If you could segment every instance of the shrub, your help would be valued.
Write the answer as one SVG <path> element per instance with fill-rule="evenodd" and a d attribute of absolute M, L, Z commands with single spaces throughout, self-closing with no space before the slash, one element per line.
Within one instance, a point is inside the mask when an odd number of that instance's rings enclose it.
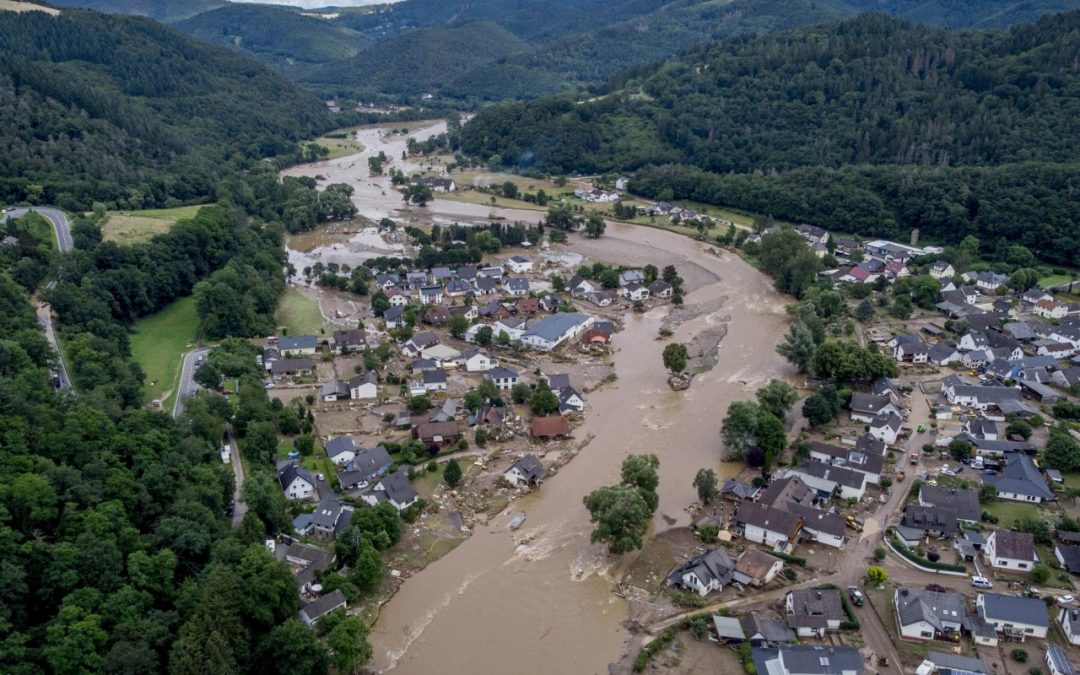
<path fill-rule="evenodd" d="M 874 558 L 879 561 L 884 560 L 887 554 L 886 550 L 882 547 L 877 547 L 874 551 Z"/>
<path fill-rule="evenodd" d="M 788 567 L 784 567 L 782 571 L 783 576 L 789 581 L 793 581 L 797 578 L 797 574 L 794 569 Z"/>
<path fill-rule="evenodd" d="M 719 529 L 715 524 L 704 524 L 698 529 L 697 533 L 700 539 L 705 543 L 711 544 L 717 542 Z"/>
<path fill-rule="evenodd" d="M 806 560 L 804 557 L 777 552 L 770 552 L 771 555 L 792 564 L 801 566 L 805 566 Z"/>
<path fill-rule="evenodd" d="M 1030 573 L 1030 579 L 1033 583 L 1042 584 L 1046 582 L 1050 577 L 1050 569 L 1045 565 L 1040 564 L 1033 567 Z"/>
<path fill-rule="evenodd" d="M 936 562 L 940 561 L 940 553 L 935 550 L 931 551 L 927 554 L 927 559 L 932 562 Z"/>
<path fill-rule="evenodd" d="M 1014 660 L 1020 663 L 1025 663 L 1028 659 L 1028 654 L 1026 650 L 1019 648 L 1014 648 L 1010 653 L 1010 657 Z"/>

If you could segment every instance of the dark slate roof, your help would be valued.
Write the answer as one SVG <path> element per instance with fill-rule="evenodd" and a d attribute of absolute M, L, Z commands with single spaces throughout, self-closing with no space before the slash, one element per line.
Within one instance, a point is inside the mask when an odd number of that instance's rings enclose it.
<path fill-rule="evenodd" d="M 1075 670 L 1064 649 L 1060 645 L 1048 642 L 1045 644 L 1047 659 L 1053 663 L 1054 670 L 1061 675 L 1074 675 Z"/>
<path fill-rule="evenodd" d="M 383 446 L 379 446 L 373 449 L 366 449 L 358 453 L 349 466 L 353 470 L 364 474 L 369 478 L 375 475 L 380 471 L 391 465 L 393 461 L 388 452 Z"/>
<path fill-rule="evenodd" d="M 774 671 L 770 669 L 768 664 L 782 659 L 787 672 L 802 675 L 842 675 L 848 673 L 863 675 L 866 671 L 862 656 L 855 647 L 845 646 L 801 645 L 784 645 L 778 648 L 753 648 L 752 655 L 758 673 L 769 673 Z"/>
<path fill-rule="evenodd" d="M 789 626 L 793 627 L 814 625 L 815 621 L 807 622 L 804 619 L 816 619 L 824 625 L 820 620 L 829 621 L 843 621 L 845 617 L 839 590 L 833 589 L 816 590 L 812 589 L 793 590 L 789 593 L 792 597 L 792 613 L 787 616 Z"/>
<path fill-rule="evenodd" d="M 794 471 L 837 483 L 837 484 L 853 488 L 862 488 L 865 484 L 865 478 L 864 474 L 844 467 L 834 466 L 817 461 L 804 461 L 797 466 Z"/>
<path fill-rule="evenodd" d="M 383 478 L 379 481 L 383 487 L 388 498 L 398 503 L 404 503 L 415 498 L 419 495 L 411 485 L 403 472 L 400 470 Z"/>
<path fill-rule="evenodd" d="M 954 511 L 930 506 L 921 506 L 912 504 L 905 507 L 902 523 L 905 527 L 925 531 L 933 530 L 942 532 L 944 536 L 952 536 L 957 530 L 957 518 Z"/>
<path fill-rule="evenodd" d="M 668 576 L 669 583 L 679 583 L 684 574 L 692 572 L 703 582 L 707 583 L 714 578 L 724 585 L 730 582 L 735 566 L 734 562 L 724 548 L 716 548 L 688 560 L 674 569 Z"/>
<path fill-rule="evenodd" d="M 855 447 L 857 451 L 876 455 L 883 456 L 887 450 L 887 444 L 883 441 L 879 440 L 868 433 L 865 433 L 857 439 Z"/>
<path fill-rule="evenodd" d="M 1076 573 L 1080 573 L 1080 546 L 1072 546 L 1059 544 L 1054 547 L 1064 561 L 1064 566 L 1069 572 Z"/>
<path fill-rule="evenodd" d="M 852 396 L 849 407 L 852 411 L 865 413 L 876 414 L 886 406 L 892 404 L 889 395 L 876 395 L 860 392 L 854 392 Z"/>
<path fill-rule="evenodd" d="M 1068 608 L 1063 608 L 1061 611 L 1068 614 L 1070 629 L 1066 630 L 1064 626 L 1061 627 L 1063 631 L 1072 636 L 1080 636 L 1080 609 Z"/>
<path fill-rule="evenodd" d="M 743 500 L 739 505 L 736 519 L 738 523 L 756 526 L 766 530 L 783 534 L 788 537 L 793 536 L 797 531 L 800 524 L 800 516 L 797 514 L 762 505 L 758 503 Z"/>
<path fill-rule="evenodd" d="M 327 594 L 320 597 L 304 606 L 300 611 L 307 617 L 309 621 L 315 621 L 336 608 L 346 604 L 346 600 L 341 590 L 334 590 Z"/>
<path fill-rule="evenodd" d="M 841 537 L 845 536 L 846 520 L 838 514 L 808 506 L 787 502 L 783 508 L 793 513 L 800 515 L 804 520 L 804 528 L 825 533 L 834 536 Z"/>
<path fill-rule="evenodd" d="M 1006 465 L 1000 474 L 996 476 L 985 476 L 984 481 L 995 485 L 1000 492 L 1013 493 L 1028 496 L 1034 496 L 1049 500 L 1054 499 L 1054 495 L 1047 484 L 1040 471 L 1035 467 L 1032 459 L 1024 453 L 1015 452 L 1006 454 Z"/>
<path fill-rule="evenodd" d="M 328 456 L 332 459 L 346 452 L 356 452 L 356 447 L 354 442 L 350 437 L 344 436 L 340 436 L 332 439 L 325 444 L 325 449 Z"/>
<path fill-rule="evenodd" d="M 313 475 L 306 469 L 294 462 L 291 462 L 279 470 L 278 475 L 279 483 L 284 490 L 292 483 L 295 478 L 299 477 L 305 480 L 313 486 L 317 485 Z"/>
<path fill-rule="evenodd" d="M 920 490 L 919 498 L 921 503 L 954 512 L 958 519 L 978 522 L 981 517 L 981 510 L 978 499 L 978 493 L 972 489 L 956 489 L 923 484 Z"/>
<path fill-rule="evenodd" d="M 738 499 L 752 499 L 759 491 L 759 489 L 745 483 L 732 479 L 725 480 L 720 489 L 720 494 L 729 494 L 734 496 Z"/>
<path fill-rule="evenodd" d="M 761 639 L 773 643 L 795 642 L 796 636 L 783 619 L 770 619 L 760 618 L 757 614 L 752 612 L 749 616 L 744 616 L 742 623 L 746 639 Z"/>
<path fill-rule="evenodd" d="M 939 592 L 916 588 L 899 588 L 896 599 L 897 609 L 902 625 L 910 625 L 924 620 L 940 632 L 944 632 L 944 622 L 963 624 L 966 616 L 965 601 L 962 595 L 951 592 Z"/>
<path fill-rule="evenodd" d="M 565 387 L 569 387 L 571 386 L 569 374 L 563 373 L 561 374 L 551 374 L 546 376 L 547 382 L 549 386 L 552 390 L 559 390 Z"/>
<path fill-rule="evenodd" d="M 933 651 L 929 651 L 927 659 L 939 667 L 939 671 L 943 669 L 949 671 L 960 673 L 969 673 L 977 675 L 982 675 L 988 672 L 986 666 L 980 659 L 962 656 L 954 654 Z"/>
<path fill-rule="evenodd" d="M 513 464 L 511 468 L 516 468 L 529 480 L 538 480 L 543 478 L 546 474 L 546 470 L 536 456 L 532 453 L 528 453 Z"/>
<path fill-rule="evenodd" d="M 1002 619 L 1034 626 L 1049 627 L 1049 619 L 1046 605 L 1042 600 L 1031 598 L 989 593 L 983 593 L 982 617 L 989 621 L 993 619 L 1002 620 Z"/>
<path fill-rule="evenodd" d="M 758 499 L 759 503 L 778 508 L 787 508 L 783 505 L 788 502 L 794 502 L 802 504 L 809 504 L 814 498 L 814 490 L 808 486 L 798 476 L 792 476 L 774 480 L 761 492 Z"/>
<path fill-rule="evenodd" d="M 997 530 L 992 535 L 995 540 L 995 552 L 996 556 L 1018 560 L 1031 561 L 1035 559 L 1035 547 L 1034 536 L 1030 533 L 1007 530 Z"/>
<path fill-rule="evenodd" d="M 446 384 L 447 380 L 446 372 L 441 369 L 436 369 L 424 371 L 422 376 L 424 384 Z"/>

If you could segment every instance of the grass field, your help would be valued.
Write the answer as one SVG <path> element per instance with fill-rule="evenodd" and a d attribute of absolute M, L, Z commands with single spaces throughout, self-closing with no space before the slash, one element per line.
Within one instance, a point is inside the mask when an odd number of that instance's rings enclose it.
<path fill-rule="evenodd" d="M 1073 280 L 1071 276 L 1063 274 L 1055 274 L 1040 279 L 1038 283 L 1040 287 L 1047 288 L 1062 284 L 1066 284 Z"/>
<path fill-rule="evenodd" d="M 196 205 L 166 209 L 157 209 L 134 211 L 123 211 L 109 212 L 102 227 L 104 239 L 121 244 L 131 244 L 145 241 L 158 234 L 166 232 L 179 220 L 193 217 L 202 206 Z"/>
<path fill-rule="evenodd" d="M 1031 517 L 1045 519 L 1044 514 L 1034 505 L 1000 499 L 981 506 L 984 510 L 998 517 L 1000 526 L 1012 526 L 1016 520 L 1026 517 Z"/>
<path fill-rule="evenodd" d="M 131 341 L 132 354 L 146 374 L 145 395 L 148 401 L 165 397 L 164 406 L 173 398 L 183 354 L 189 350 L 197 335 L 198 321 L 196 314 L 194 298 L 189 296 L 175 301 L 160 312 L 137 322 Z"/>
<path fill-rule="evenodd" d="M 327 148 L 330 153 L 325 159 L 336 159 L 347 156 L 360 153 L 365 149 L 362 144 L 354 140 L 352 130 L 346 130 L 349 134 L 349 138 L 336 138 L 325 136 L 317 139 L 315 142 L 319 145 Z"/>
<path fill-rule="evenodd" d="M 325 324 L 317 303 L 296 289 L 289 286 L 282 296 L 274 319 L 279 327 L 284 327 L 287 335 L 304 335 L 319 334 Z"/>

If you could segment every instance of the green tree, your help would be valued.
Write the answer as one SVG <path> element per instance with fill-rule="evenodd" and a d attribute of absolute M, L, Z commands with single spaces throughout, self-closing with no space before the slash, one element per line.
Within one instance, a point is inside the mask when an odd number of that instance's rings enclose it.
<path fill-rule="evenodd" d="M 773 457 L 778 456 L 786 444 L 786 433 L 783 423 L 772 413 L 764 409 L 760 409 L 756 426 L 754 439 L 756 444 L 765 450 L 767 454 Z"/>
<path fill-rule="evenodd" d="M 462 480 L 463 474 L 461 467 L 456 458 L 451 458 L 444 467 L 443 478 L 447 485 L 453 488 L 458 486 Z"/>
<path fill-rule="evenodd" d="M 971 457 L 973 447 L 971 443 L 962 439 L 955 439 L 949 443 L 948 449 L 953 458 L 959 461 Z"/>
<path fill-rule="evenodd" d="M 493 331 L 491 327 L 486 325 L 481 327 L 476 331 L 475 338 L 476 344 L 482 347 L 486 347 L 491 345 L 493 340 Z"/>
<path fill-rule="evenodd" d="M 656 491 L 659 481 L 659 477 L 657 471 L 659 464 L 658 458 L 652 454 L 646 455 L 630 455 L 622 463 L 621 471 L 622 485 L 634 488 L 639 491 L 648 508 L 650 516 L 657 509 L 659 497 Z"/>
<path fill-rule="evenodd" d="M 833 408 L 829 401 L 821 393 L 815 393 L 805 400 L 802 407 L 802 414 L 807 420 L 811 427 L 817 427 L 826 424 L 835 419 Z"/>
<path fill-rule="evenodd" d="M 352 573 L 349 580 L 358 587 L 361 591 L 368 592 L 376 590 L 381 583 L 384 575 L 384 565 L 381 554 L 367 539 L 362 539 L 359 545 L 356 558 L 352 566 Z"/>
<path fill-rule="evenodd" d="M 293 617 L 273 629 L 260 645 L 259 651 L 260 672 L 276 675 L 292 675 L 297 674 L 320 675 L 328 672 L 329 660 L 324 646 L 307 626 L 297 618 Z"/>
<path fill-rule="evenodd" d="M 895 297 L 892 305 L 889 311 L 892 316 L 901 319 L 909 319 L 913 310 L 910 298 L 906 294 Z"/>
<path fill-rule="evenodd" d="M 360 667 L 370 661 L 373 651 L 371 646 L 367 639 L 369 631 L 368 627 L 359 616 L 348 615 L 339 620 L 327 634 L 326 642 L 330 652 L 330 660 L 337 672 L 346 675 L 350 675 L 357 672 Z"/>
<path fill-rule="evenodd" d="M 874 346 L 864 348 L 853 342 L 846 340 L 825 340 L 815 351 L 810 366 L 813 373 L 819 377 L 829 378 L 841 383 L 852 382 L 868 382 L 884 377 L 897 377 L 898 369 L 894 360 L 885 356 Z"/>
<path fill-rule="evenodd" d="M 693 483 L 694 488 L 696 489 L 699 500 L 702 504 L 708 504 L 718 496 L 718 480 L 714 470 L 702 468 L 696 474 Z"/>
<path fill-rule="evenodd" d="M 1050 437 L 1045 447 L 1043 457 L 1048 466 L 1064 472 L 1071 472 L 1080 468 L 1080 446 L 1065 432 L 1055 428 L 1051 430 Z"/>
<path fill-rule="evenodd" d="M 678 375 L 686 370 L 688 357 L 686 345 L 679 343 L 671 343 L 666 345 L 662 353 L 663 363 L 666 369 L 674 375 Z"/>
<path fill-rule="evenodd" d="M 415 414 L 422 414 L 430 410 L 432 406 L 431 398 L 426 395 L 418 395 L 409 399 L 408 407 L 410 411 Z"/>
<path fill-rule="evenodd" d="M 468 319 L 462 314 L 452 314 L 449 321 L 448 328 L 451 335 L 460 339 L 464 337 L 469 325 Z"/>
<path fill-rule="evenodd" d="M 591 522 L 596 525 L 591 535 L 591 542 L 606 544 L 610 553 L 614 555 L 620 555 L 642 547 L 650 515 L 650 510 L 639 490 L 623 485 L 599 487 L 584 498 L 584 503 L 590 514 Z"/>
<path fill-rule="evenodd" d="M 980 503 L 984 503 L 996 500 L 998 495 L 998 491 L 996 485 L 988 483 L 984 483 L 980 488 L 979 493 L 979 499 Z"/>
<path fill-rule="evenodd" d="M 755 442 L 761 410 L 757 404 L 746 401 L 737 401 L 730 404 L 722 423 L 721 434 L 724 444 L 731 457 L 741 458 L 747 448 Z"/>
<path fill-rule="evenodd" d="M 798 399 L 798 392 L 789 383 L 773 378 L 765 387 L 757 391 L 756 397 L 760 406 L 778 418 L 782 420 Z"/>
<path fill-rule="evenodd" d="M 596 239 L 602 236 L 606 229 L 606 224 L 603 218 L 599 213 L 594 211 L 589 213 L 585 220 L 585 233 L 587 237 Z"/>
<path fill-rule="evenodd" d="M 856 319 L 862 323 L 866 323 L 873 319 L 874 313 L 873 305 L 871 303 L 868 298 L 864 298 L 858 305 L 855 312 Z"/>
<path fill-rule="evenodd" d="M 546 380 L 540 380 L 537 384 L 535 389 L 531 394 L 529 401 L 531 412 L 537 416 L 544 416 L 553 414 L 559 412 L 559 398 L 550 388 Z"/>
<path fill-rule="evenodd" d="M 806 372 L 809 368 L 814 357 L 817 346 L 810 328 L 804 322 L 800 321 L 791 325 L 782 343 L 777 346 L 777 352 L 798 368 L 800 372 Z"/>
<path fill-rule="evenodd" d="M 276 461 L 278 440 L 277 430 L 271 422 L 256 421 L 248 425 L 244 437 L 240 439 L 239 448 L 244 455 L 250 461 L 258 466 L 271 465 Z"/>
<path fill-rule="evenodd" d="M 872 584 L 879 585 L 888 580 L 888 573 L 882 566 L 872 565 L 867 568 L 866 573 L 867 578 Z"/>

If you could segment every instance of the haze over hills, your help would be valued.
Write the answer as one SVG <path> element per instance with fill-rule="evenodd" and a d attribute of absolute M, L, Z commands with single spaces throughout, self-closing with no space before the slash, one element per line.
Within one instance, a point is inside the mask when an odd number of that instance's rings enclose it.
<path fill-rule="evenodd" d="M 212 194 L 214 179 L 259 157 L 291 153 L 299 140 L 310 138 L 331 124 L 324 105 L 314 96 L 275 72 L 222 48 L 204 44 L 147 19 L 68 9 L 55 18 L 40 12 L 0 13 L 0 162 L 0 201 L 19 202 L 32 190 L 41 193 L 45 202 L 86 208 L 92 201 L 127 198 L 138 189 L 146 205 L 161 204 L 170 198 L 187 200 Z"/>
<path fill-rule="evenodd" d="M 206 11 L 226 5 L 226 0 L 50 0 L 49 4 L 59 7 L 80 7 L 106 13 L 130 14 L 152 18 L 159 21 L 168 22 L 187 18 Z"/>
<path fill-rule="evenodd" d="M 1080 56 L 1080 10 L 1002 32 L 935 29 L 878 15 L 705 46 L 639 75 L 627 74 L 620 90 L 587 103 L 563 96 L 489 107 L 463 128 L 462 145 L 466 152 L 513 167 L 551 172 L 641 171 L 632 184 L 637 192 L 730 205 L 843 230 L 879 234 L 915 227 L 949 239 L 977 229 L 1020 241 L 1051 256 L 1075 258 L 1071 242 L 1080 237 L 1080 211 L 1067 198 L 1077 190 L 1080 137 L 1080 79 L 1074 67 Z"/>

